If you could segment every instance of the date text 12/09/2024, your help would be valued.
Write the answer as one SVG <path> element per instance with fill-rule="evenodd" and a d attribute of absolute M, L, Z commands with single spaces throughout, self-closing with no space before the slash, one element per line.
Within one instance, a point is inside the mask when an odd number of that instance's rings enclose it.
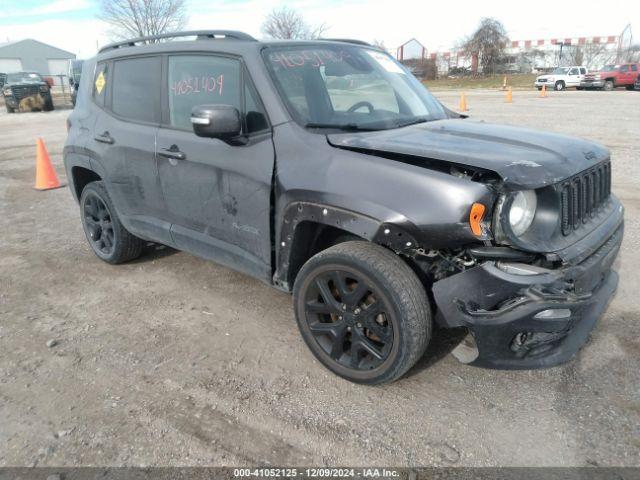
<path fill-rule="evenodd" d="M 237 478 L 246 478 L 255 477 L 260 478 L 264 477 L 277 478 L 299 478 L 303 477 L 314 478 L 343 478 L 347 477 L 354 478 L 395 478 L 400 476 L 400 472 L 396 469 L 378 468 L 284 468 L 238 468 L 233 470 L 233 476 Z"/>

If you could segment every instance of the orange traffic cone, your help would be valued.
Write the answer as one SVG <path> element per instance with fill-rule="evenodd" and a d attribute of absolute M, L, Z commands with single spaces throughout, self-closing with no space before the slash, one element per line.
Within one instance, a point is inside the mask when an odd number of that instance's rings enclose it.
<path fill-rule="evenodd" d="M 512 87 L 508 87 L 508 88 L 505 99 L 506 103 L 512 103 L 513 99 L 512 91 Z"/>
<path fill-rule="evenodd" d="M 37 142 L 36 173 L 36 180 L 34 188 L 38 190 L 46 190 L 58 188 L 63 186 L 59 181 L 48 154 L 46 148 L 42 139 L 38 137 Z"/>
<path fill-rule="evenodd" d="M 468 109 L 465 94 L 466 93 L 462 92 L 459 105 L 459 110 L 465 112 L 463 111 L 468 111 Z"/>
<path fill-rule="evenodd" d="M 540 93 L 540 98 L 545 98 L 546 96 L 546 85 L 543 85 L 541 90 Z"/>

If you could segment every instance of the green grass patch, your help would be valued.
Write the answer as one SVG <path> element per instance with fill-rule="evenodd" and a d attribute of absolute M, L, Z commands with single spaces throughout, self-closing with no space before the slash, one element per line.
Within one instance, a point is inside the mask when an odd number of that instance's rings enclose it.
<path fill-rule="evenodd" d="M 504 75 L 496 75 L 492 76 L 480 77 L 441 78 L 434 80 L 426 80 L 423 82 L 430 90 L 456 90 L 479 89 L 502 89 L 503 83 Z M 518 74 L 516 75 L 507 75 L 507 85 L 515 89 L 532 89 L 537 74 Z"/>

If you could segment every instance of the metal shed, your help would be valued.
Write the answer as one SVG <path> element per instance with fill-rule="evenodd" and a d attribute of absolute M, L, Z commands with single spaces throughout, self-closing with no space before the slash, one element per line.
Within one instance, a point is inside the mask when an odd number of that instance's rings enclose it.
<path fill-rule="evenodd" d="M 67 75 L 68 71 L 68 60 L 77 58 L 75 54 L 44 43 L 33 39 L 26 39 L 22 40 L 5 43 L 0 43 L 0 72 L 5 73 L 10 73 L 20 71 L 34 71 L 44 75 L 54 76 L 56 84 L 60 82 L 60 78 L 55 77 L 57 75 Z"/>

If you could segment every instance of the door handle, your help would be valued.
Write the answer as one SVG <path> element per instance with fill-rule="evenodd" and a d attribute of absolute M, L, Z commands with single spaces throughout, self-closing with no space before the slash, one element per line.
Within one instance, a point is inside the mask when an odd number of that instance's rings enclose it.
<path fill-rule="evenodd" d="M 105 132 L 101 134 L 94 137 L 95 140 L 102 143 L 111 144 L 115 143 L 114 137 L 113 139 L 107 130 Z"/>
<path fill-rule="evenodd" d="M 168 148 L 161 148 L 158 154 L 163 157 L 171 159 L 180 160 L 186 160 L 186 154 L 178 149 L 177 145 L 173 145 Z"/>

